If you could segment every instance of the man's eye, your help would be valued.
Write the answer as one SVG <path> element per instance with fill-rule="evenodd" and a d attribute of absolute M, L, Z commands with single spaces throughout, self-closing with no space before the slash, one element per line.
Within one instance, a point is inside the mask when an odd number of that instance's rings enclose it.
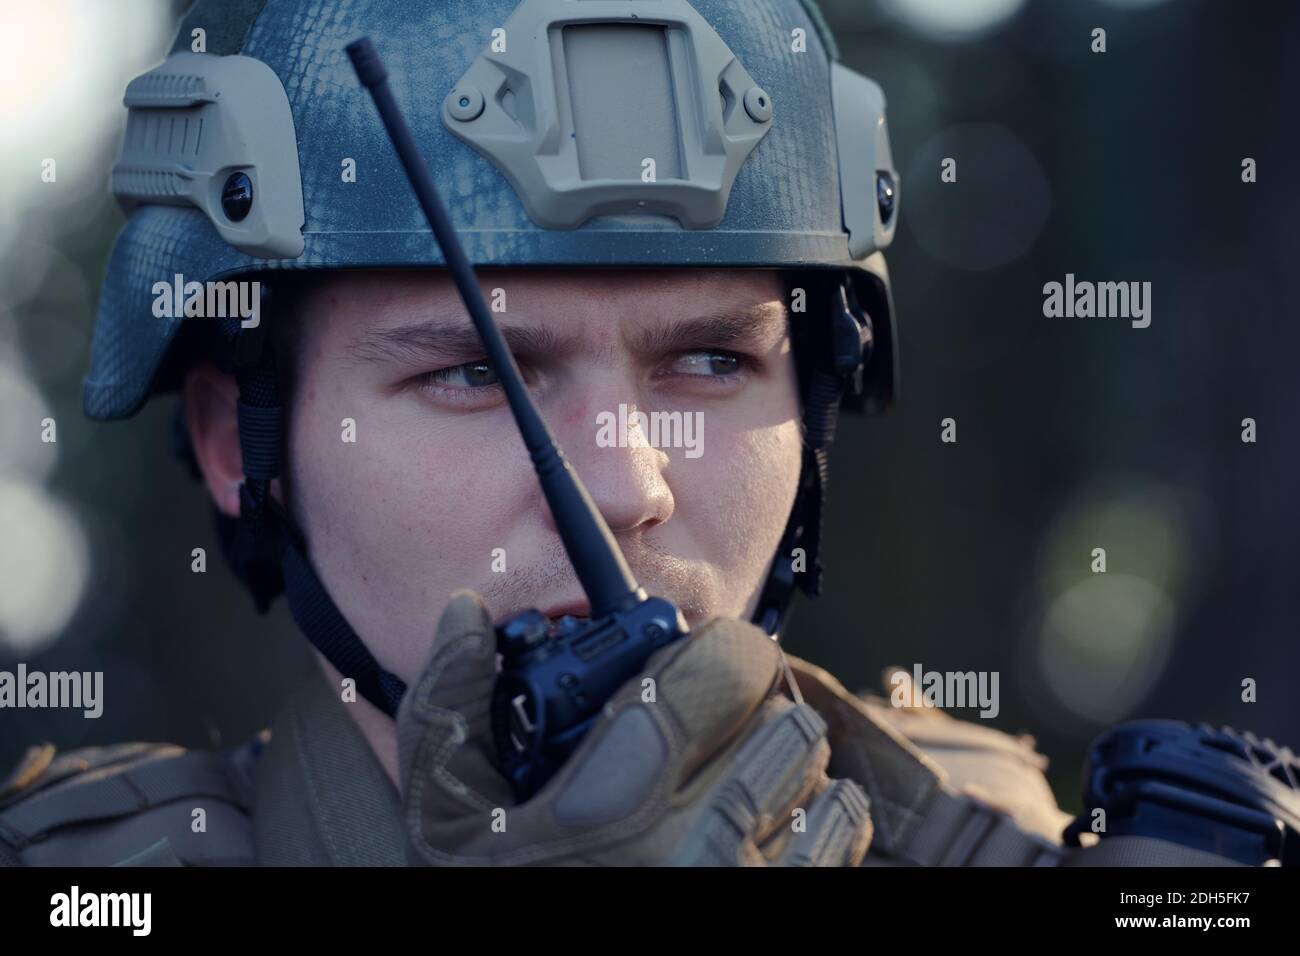
<path fill-rule="evenodd" d="M 699 350 L 684 353 L 673 362 L 670 368 L 670 373 L 709 377 L 723 377 L 731 375 L 747 367 L 746 358 L 735 353 L 715 350 Z"/>
<path fill-rule="evenodd" d="M 430 372 L 421 377 L 421 385 L 438 386 L 453 388 L 479 388 L 495 386 L 499 381 L 496 373 L 487 361 L 479 361 Z"/>

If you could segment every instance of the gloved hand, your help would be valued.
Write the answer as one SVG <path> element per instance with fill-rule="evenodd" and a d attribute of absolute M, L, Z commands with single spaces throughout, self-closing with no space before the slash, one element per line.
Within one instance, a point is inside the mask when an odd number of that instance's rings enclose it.
<path fill-rule="evenodd" d="M 859 865 L 871 839 L 871 823 L 864 791 L 851 781 L 830 781 L 825 772 L 829 756 L 825 724 L 812 708 L 771 694 L 781 670 L 780 649 L 761 630 L 738 620 L 717 619 L 651 657 L 643 675 L 654 679 L 654 702 L 644 702 L 642 677 L 631 681 L 616 693 L 568 762 L 526 803 L 515 805 L 509 785 L 496 769 L 489 710 L 496 669 L 495 637 L 488 611 L 472 591 L 457 591 L 443 614 L 425 670 L 405 695 L 397 717 L 403 814 L 412 863 L 433 865 L 586 864 L 609 865 Z"/>

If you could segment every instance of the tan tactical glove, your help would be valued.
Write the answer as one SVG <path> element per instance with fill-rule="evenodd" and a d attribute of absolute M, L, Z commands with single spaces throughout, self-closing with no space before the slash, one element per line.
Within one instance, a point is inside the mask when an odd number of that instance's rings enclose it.
<path fill-rule="evenodd" d="M 859 865 L 871 839 L 871 824 L 865 794 L 855 782 L 830 780 L 825 773 L 829 755 L 824 722 L 812 708 L 771 694 L 782 668 L 779 647 L 757 628 L 740 621 L 719 619 L 653 655 L 643 677 L 653 678 L 653 700 L 642 678 L 632 680 L 614 695 L 573 756 L 531 800 L 516 806 L 509 785 L 496 769 L 488 710 L 496 674 L 495 636 L 488 612 L 473 591 L 457 591 L 444 612 L 428 662 L 402 703 L 397 720 L 404 818 L 412 863 L 439 865 L 655 865 Z"/>

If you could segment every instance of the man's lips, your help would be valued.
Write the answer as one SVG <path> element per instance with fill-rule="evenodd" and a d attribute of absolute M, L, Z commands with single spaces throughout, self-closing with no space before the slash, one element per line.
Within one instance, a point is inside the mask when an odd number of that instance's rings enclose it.
<path fill-rule="evenodd" d="M 553 605 L 542 610 L 543 615 L 552 621 L 564 616 L 591 618 L 591 607 L 589 602 L 584 599 L 577 601 L 571 601 L 566 603 Z"/>
<path fill-rule="evenodd" d="M 590 603 L 585 599 L 578 599 L 549 605 L 538 609 L 547 619 L 553 622 L 566 615 L 576 617 L 591 618 L 591 610 Z M 517 606 L 494 620 L 497 627 L 525 610 L 530 606 Z"/>
<path fill-rule="evenodd" d="M 566 615 L 579 618 L 590 619 L 592 615 L 592 609 L 589 601 L 584 598 L 552 604 L 539 609 L 546 618 L 553 622 Z M 505 621 L 526 609 L 518 606 L 495 621 L 498 626 Z M 691 615 L 687 615 L 688 621 Z"/>

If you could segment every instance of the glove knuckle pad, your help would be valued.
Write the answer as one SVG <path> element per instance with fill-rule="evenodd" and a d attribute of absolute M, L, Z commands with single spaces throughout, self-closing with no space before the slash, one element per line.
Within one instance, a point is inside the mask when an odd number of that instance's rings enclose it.
<path fill-rule="evenodd" d="M 807 830 L 796 838 L 787 854 L 785 864 L 795 866 L 830 866 L 857 865 L 866 851 L 872 832 L 868 798 L 859 785 L 852 781 L 836 779 L 823 793 L 810 810 Z"/>
<path fill-rule="evenodd" d="M 719 622 L 687 640 L 684 649 L 665 663 L 657 678 L 661 703 L 666 703 L 677 719 L 686 738 L 691 740 L 710 741 L 733 734 L 761 702 L 775 681 L 779 660 L 777 644 L 750 626 L 728 627 L 723 625 L 741 622 Z"/>

